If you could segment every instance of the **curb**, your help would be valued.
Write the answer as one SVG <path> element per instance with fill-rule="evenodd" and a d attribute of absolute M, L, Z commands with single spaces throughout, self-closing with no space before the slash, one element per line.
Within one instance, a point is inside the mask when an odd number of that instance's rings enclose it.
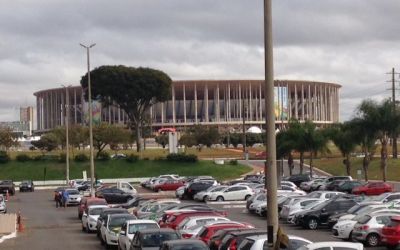
<path fill-rule="evenodd" d="M 17 235 L 17 233 L 15 232 L 12 233 L 7 235 L 5 235 L 1 237 L 0 238 L 0 243 L 2 243 L 6 240 L 8 239 L 15 238 Z"/>

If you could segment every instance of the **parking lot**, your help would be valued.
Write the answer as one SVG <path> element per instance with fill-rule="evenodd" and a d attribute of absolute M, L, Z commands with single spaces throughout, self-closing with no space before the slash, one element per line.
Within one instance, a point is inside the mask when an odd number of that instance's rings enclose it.
<path fill-rule="evenodd" d="M 31 193 L 18 193 L 12 197 L 8 203 L 9 212 L 16 212 L 20 209 L 23 218 L 25 229 L 17 238 L 9 240 L 0 245 L 0 249 L 35 249 L 39 250 L 52 249 L 104 249 L 94 234 L 86 234 L 81 231 L 81 225 L 80 221 L 77 217 L 77 207 L 56 208 L 53 199 L 53 194 L 52 190 L 44 190 Z M 259 228 L 266 229 L 266 218 L 251 214 L 248 214 L 245 208 L 245 204 L 238 202 L 224 202 L 217 204 L 213 203 L 209 204 L 214 207 L 228 211 L 228 217 L 237 221 L 247 222 L 252 224 Z M 306 230 L 286 224 L 281 224 L 286 233 L 303 237 L 315 242 L 322 241 L 331 241 L 336 239 L 331 236 L 331 232 L 327 229 L 313 230 L 315 231 Z M 384 248 L 373 248 L 378 250 Z M 139 192 L 142 189 L 138 188 Z"/>

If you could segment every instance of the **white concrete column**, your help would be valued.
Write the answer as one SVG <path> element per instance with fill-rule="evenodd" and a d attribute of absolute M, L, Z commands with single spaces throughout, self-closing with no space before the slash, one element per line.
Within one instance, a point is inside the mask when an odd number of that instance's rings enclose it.
<path fill-rule="evenodd" d="M 305 110 L 304 95 L 304 84 L 302 84 L 301 87 L 302 88 L 301 91 L 302 96 L 301 94 L 301 99 L 302 115 L 302 119 L 304 122 L 305 118 Z"/>
<path fill-rule="evenodd" d="M 194 87 L 194 94 L 195 110 L 195 122 L 197 125 L 198 121 L 198 109 L 197 94 L 197 87 L 195 82 Z"/>
<path fill-rule="evenodd" d="M 187 121 L 186 112 L 186 97 L 185 82 L 183 85 L 183 105 L 184 119 L 184 123 L 185 125 Z"/>
<path fill-rule="evenodd" d="M 242 97 L 243 99 L 242 94 L 241 86 L 239 83 L 238 89 L 239 105 L 238 104 L 239 108 L 239 118 L 242 119 L 242 113 L 243 115 L 242 109 L 245 107 L 242 107 Z"/>
<path fill-rule="evenodd" d="M 253 116 L 252 113 L 253 115 L 252 105 L 253 107 L 252 102 L 252 86 L 250 82 L 249 85 L 249 92 L 248 90 L 249 96 L 249 113 L 248 111 L 249 115 L 248 120 L 251 121 Z"/>
<path fill-rule="evenodd" d="M 295 119 L 298 119 L 298 96 L 297 89 L 297 85 L 295 82 L 294 86 L 295 100 L 294 99 L 295 105 Z"/>
<path fill-rule="evenodd" d="M 163 125 L 165 121 L 163 120 L 165 119 L 164 116 L 164 102 L 162 102 L 161 105 L 161 122 Z"/>
<path fill-rule="evenodd" d="M 173 124 L 176 124 L 176 112 L 175 97 L 175 87 L 173 83 L 172 87 L 171 92 L 172 90 L 172 114 Z"/>
<path fill-rule="evenodd" d="M 217 101 L 216 110 L 217 111 L 216 114 L 216 121 L 219 122 L 220 122 L 220 93 L 219 84 L 217 84 L 216 97 Z"/>
<path fill-rule="evenodd" d="M 260 82 L 259 89 L 259 101 L 260 99 L 259 106 L 259 118 L 262 122 L 263 118 L 263 110 L 262 95 L 262 87 L 263 81 L 261 84 Z"/>
<path fill-rule="evenodd" d="M 228 85 L 228 89 L 227 100 L 228 98 L 227 102 L 228 104 L 227 115 L 227 121 L 231 121 L 231 93 L 230 82 Z"/>
<path fill-rule="evenodd" d="M 206 83 L 204 86 L 204 96 L 205 112 L 205 118 L 206 122 L 209 122 L 209 112 L 208 97 L 208 86 Z"/>

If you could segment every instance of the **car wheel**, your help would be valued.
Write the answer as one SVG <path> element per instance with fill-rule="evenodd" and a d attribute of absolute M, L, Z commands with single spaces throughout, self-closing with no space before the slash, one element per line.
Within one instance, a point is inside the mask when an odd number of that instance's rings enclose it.
<path fill-rule="evenodd" d="M 88 233 L 89 235 L 90 231 L 88 223 L 86 226 L 86 233 Z"/>
<path fill-rule="evenodd" d="M 218 196 L 216 200 L 219 201 L 224 201 L 224 198 L 222 196 Z"/>
<path fill-rule="evenodd" d="M 101 245 L 105 245 L 105 242 L 102 235 L 100 235 L 100 241 Z"/>
<path fill-rule="evenodd" d="M 368 245 L 368 246 L 373 247 L 378 246 L 380 242 L 380 238 L 378 234 L 372 233 L 367 236 L 366 241 Z"/>
<path fill-rule="evenodd" d="M 205 195 L 203 199 L 203 200 L 205 203 L 208 199 L 208 195 Z"/>
<path fill-rule="evenodd" d="M 351 231 L 347 240 L 349 241 L 353 241 L 352 237 L 352 233 L 354 232 Z"/>
<path fill-rule="evenodd" d="M 244 200 L 248 200 L 251 196 L 252 195 L 246 195 Z"/>
<path fill-rule="evenodd" d="M 313 218 L 312 218 L 307 221 L 307 225 L 308 229 L 314 230 L 317 229 L 318 225 L 318 223 L 317 219 Z"/>

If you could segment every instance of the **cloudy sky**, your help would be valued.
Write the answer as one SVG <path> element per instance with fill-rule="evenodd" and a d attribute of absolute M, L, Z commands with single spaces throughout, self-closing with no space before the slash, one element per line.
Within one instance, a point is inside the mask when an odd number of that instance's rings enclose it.
<path fill-rule="evenodd" d="M 92 50 L 91 59 L 93 66 L 120 64 L 153 67 L 163 70 L 175 80 L 192 79 L 264 79 L 263 28 L 263 0 L 257 0 L 46 0 L 0 0 L 0 121 L 17 120 L 19 106 L 35 104 L 34 92 L 42 89 L 59 87 L 63 84 L 77 85 L 86 70 L 85 52 L 78 43 L 97 44 Z M 394 67 L 400 69 L 400 26 L 398 22 L 400 14 L 400 0 L 273 0 L 274 46 L 275 79 L 311 80 L 341 83 L 341 120 L 349 119 L 362 99 L 369 97 L 379 99 L 391 96 L 388 72 Z"/>

